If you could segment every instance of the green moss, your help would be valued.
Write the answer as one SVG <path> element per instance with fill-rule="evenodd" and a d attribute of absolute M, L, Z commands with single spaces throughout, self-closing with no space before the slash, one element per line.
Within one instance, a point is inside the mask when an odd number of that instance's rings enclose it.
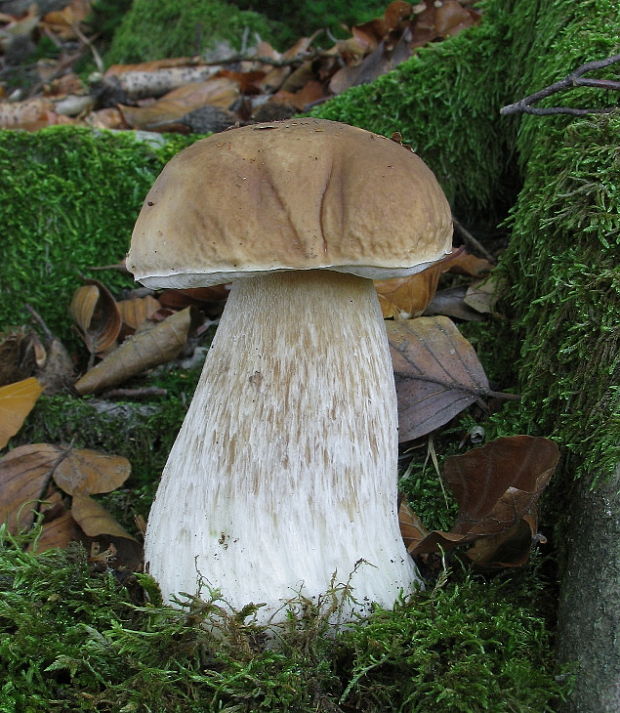
<path fill-rule="evenodd" d="M 272 39 L 274 24 L 258 13 L 240 10 L 220 0 L 135 0 L 115 33 L 108 53 L 105 58 L 107 64 L 130 63 L 161 59 L 165 57 L 188 56 L 199 54 L 212 47 L 219 41 L 226 40 L 236 48 L 240 47 L 244 33 L 250 31 L 250 44 L 254 44 L 254 33 L 258 33 L 262 39 Z"/>
<path fill-rule="evenodd" d="M 387 4 L 381 0 L 305 0 L 292 3 L 283 3 L 279 0 L 232 0 L 232 4 L 244 9 L 255 10 L 282 24 L 283 28 L 277 35 L 291 46 L 299 37 L 308 36 L 317 30 L 328 29 L 332 35 L 345 37 L 351 35 L 342 28 L 362 23 L 383 15 Z M 327 44 L 329 40 L 321 35 L 318 41 L 323 44 Z"/>
<path fill-rule="evenodd" d="M 617 419 L 620 403 L 614 387 L 620 375 L 619 329 L 620 281 L 617 258 L 620 241 L 620 216 L 618 212 L 618 187 L 620 179 L 620 160 L 617 144 L 620 116 L 570 122 L 566 127 L 541 126 L 538 139 L 534 144 L 526 182 L 510 220 L 513 239 L 500 267 L 512 286 L 504 301 L 512 316 L 511 333 L 520 340 L 519 360 L 516 365 L 522 402 L 515 419 L 526 432 L 548 434 L 558 439 L 573 457 L 572 467 L 582 471 L 612 472 L 620 458 L 620 430 Z"/>
<path fill-rule="evenodd" d="M 131 287 L 134 281 L 114 271 L 94 272 L 91 267 L 120 263 L 127 251 L 132 228 L 146 192 L 172 152 L 196 139 L 175 139 L 170 146 L 157 147 L 144 141 L 136 141 L 132 133 L 101 132 L 69 127 L 53 127 L 34 133 L 15 131 L 0 131 L 0 223 L 3 229 L 0 235 L 2 300 L 0 304 L 0 328 L 24 323 L 27 317 L 23 305 L 28 302 L 40 313 L 52 331 L 62 338 L 71 338 L 72 334 L 67 310 L 74 290 L 81 285 L 81 275 L 102 279 L 112 288 Z"/>
<path fill-rule="evenodd" d="M 121 584 L 111 572 L 91 572 L 82 549 L 51 551 L 37 557 L 22 549 L 22 545 L 4 537 L 0 547 L 0 709 L 9 713 L 62 713 L 66 711 L 199 713 L 268 711 L 272 713 L 330 711 L 448 713 L 460 712 L 539 713 L 552 710 L 564 687 L 556 679 L 548 654 L 548 633 L 543 619 L 535 611 L 536 592 L 529 580 L 500 584 L 458 577 L 387 612 L 379 609 L 367 620 L 334 637 L 321 614 L 309 612 L 305 622 L 291 621 L 278 630 L 276 648 L 263 648 L 261 630 L 251 624 L 251 611 L 232 617 L 221 613 L 213 601 L 177 611 L 161 606 L 149 577 L 139 576 L 151 593 L 151 602 L 144 603 L 144 592 L 135 579 Z M 221 632 L 214 639 L 212 626 Z"/>

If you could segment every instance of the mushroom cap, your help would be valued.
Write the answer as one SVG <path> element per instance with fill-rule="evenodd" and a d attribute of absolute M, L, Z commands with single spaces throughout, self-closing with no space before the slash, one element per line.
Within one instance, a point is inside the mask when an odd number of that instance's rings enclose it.
<path fill-rule="evenodd" d="M 414 152 L 387 138 L 343 123 L 318 119 L 299 119 L 246 126 L 210 136 L 181 151 L 167 164 L 148 193 L 134 229 L 126 264 L 137 280 L 150 287 L 186 288 L 212 285 L 272 271 L 328 269 L 375 279 L 403 276 L 418 272 L 451 251 L 452 221 L 449 205 L 433 173 Z"/>

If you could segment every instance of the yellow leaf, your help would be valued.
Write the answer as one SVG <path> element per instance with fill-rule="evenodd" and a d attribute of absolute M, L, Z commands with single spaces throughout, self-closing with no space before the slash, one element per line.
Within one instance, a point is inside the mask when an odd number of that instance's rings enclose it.
<path fill-rule="evenodd" d="M 0 388 L 0 448 L 5 447 L 12 436 L 17 433 L 42 392 L 42 386 L 36 378 L 32 377 Z"/>

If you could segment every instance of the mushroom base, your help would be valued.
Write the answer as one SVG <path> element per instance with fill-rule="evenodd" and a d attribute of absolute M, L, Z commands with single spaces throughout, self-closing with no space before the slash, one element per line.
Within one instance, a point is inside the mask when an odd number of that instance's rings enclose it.
<path fill-rule="evenodd" d="M 167 464 L 150 515 L 145 544 L 146 564 L 168 600 L 181 592 L 206 596 L 214 588 L 234 610 L 251 602 L 264 604 L 256 614 L 260 622 L 285 618 L 286 603 L 300 595 L 313 601 L 341 584 L 349 585 L 351 596 L 344 597 L 340 614 L 345 620 L 366 612 L 373 601 L 390 608 L 401 592 L 409 593 L 419 578 L 400 536 L 397 514 L 397 410 L 391 359 L 384 325 L 373 284 L 367 279 L 319 270 L 248 278 L 234 284 L 190 407 Z"/>

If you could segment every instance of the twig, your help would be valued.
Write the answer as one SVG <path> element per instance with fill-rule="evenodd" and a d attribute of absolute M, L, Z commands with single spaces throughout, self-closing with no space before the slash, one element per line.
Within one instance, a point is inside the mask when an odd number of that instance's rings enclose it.
<path fill-rule="evenodd" d="M 457 219 L 453 217 L 453 223 L 456 230 L 468 247 L 469 247 L 483 255 L 487 260 L 493 264 L 496 264 L 496 260 L 494 257 Z"/>
<path fill-rule="evenodd" d="M 138 399 L 157 397 L 163 397 L 167 395 L 167 389 L 156 387 L 143 387 L 141 388 L 122 388 L 110 389 L 102 394 L 102 398 L 109 399 Z"/>
<path fill-rule="evenodd" d="M 312 51 L 302 52 L 290 58 L 280 59 L 276 59 L 269 57 L 256 55 L 238 54 L 222 59 L 205 61 L 201 63 L 207 66 L 212 66 L 230 64 L 235 64 L 241 62 L 256 62 L 276 67 L 284 67 L 293 65 L 303 61 L 315 59 L 322 56 L 330 56 L 326 52 L 318 50 L 310 50 Z"/>
<path fill-rule="evenodd" d="M 566 114 L 580 116 L 595 113 L 610 113 L 618 107 L 612 107 L 596 109 L 580 109 L 568 107 L 554 107 L 542 108 L 530 106 L 535 102 L 559 91 L 581 86 L 610 90 L 620 91 L 620 82 L 611 80 L 582 78 L 584 73 L 603 68 L 620 61 L 620 54 L 601 60 L 591 61 L 580 66 L 566 77 L 512 104 L 500 108 L 500 115 L 506 115 L 518 113 L 525 113 L 537 115 Z"/>
<path fill-rule="evenodd" d="M 32 317 L 38 324 L 44 333 L 47 339 L 51 342 L 54 338 L 53 334 L 43 319 L 33 307 L 29 304 L 25 304 L 25 309 L 29 312 Z"/>
<path fill-rule="evenodd" d="M 105 71 L 105 66 L 103 61 L 92 40 L 87 37 L 80 29 L 78 23 L 73 23 L 72 28 L 78 37 L 81 43 L 89 48 L 98 71 L 103 74 Z M 93 39 L 96 39 L 96 35 Z"/>

